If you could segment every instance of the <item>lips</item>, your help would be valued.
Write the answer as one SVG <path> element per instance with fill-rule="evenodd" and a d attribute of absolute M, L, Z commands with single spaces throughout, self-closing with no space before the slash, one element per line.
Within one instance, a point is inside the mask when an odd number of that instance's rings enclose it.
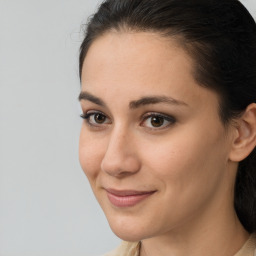
<path fill-rule="evenodd" d="M 107 194 L 108 198 L 112 205 L 116 206 L 117 207 L 130 207 L 134 206 L 143 201 L 149 197 L 157 191 L 144 191 L 126 190 L 122 190 L 106 189 Z"/>

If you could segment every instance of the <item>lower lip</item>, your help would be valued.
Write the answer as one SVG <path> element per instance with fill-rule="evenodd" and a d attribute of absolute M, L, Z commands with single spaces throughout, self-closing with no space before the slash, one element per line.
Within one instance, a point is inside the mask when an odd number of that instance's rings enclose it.
<path fill-rule="evenodd" d="M 130 207 L 134 206 L 147 198 L 153 194 L 155 192 L 150 192 L 150 193 L 134 195 L 120 196 L 115 195 L 111 193 L 107 192 L 107 195 L 109 200 L 114 206 L 119 207 Z"/>

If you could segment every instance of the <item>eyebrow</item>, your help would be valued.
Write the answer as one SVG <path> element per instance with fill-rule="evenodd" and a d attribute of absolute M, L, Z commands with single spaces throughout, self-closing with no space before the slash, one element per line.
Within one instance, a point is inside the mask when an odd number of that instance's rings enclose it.
<path fill-rule="evenodd" d="M 145 96 L 147 97 L 143 97 L 138 100 L 132 101 L 129 104 L 130 109 L 135 109 L 140 107 L 141 106 L 153 104 L 164 103 L 175 105 L 188 106 L 188 104 L 180 100 L 175 99 L 171 97 L 161 96 Z M 80 101 L 83 100 L 87 100 L 100 106 L 106 107 L 107 106 L 105 102 L 101 99 L 87 92 L 83 91 L 79 94 L 78 100 Z"/>
<path fill-rule="evenodd" d="M 131 109 L 134 109 L 144 105 L 154 104 L 161 103 L 165 103 L 169 104 L 176 105 L 188 106 L 189 105 L 184 102 L 179 100 L 177 100 L 171 97 L 161 96 L 146 96 L 148 97 L 143 97 L 140 99 L 135 101 L 131 101 L 129 105 Z"/>
<path fill-rule="evenodd" d="M 104 101 L 97 97 L 87 92 L 83 91 L 81 92 L 80 93 L 78 99 L 79 101 L 83 100 L 87 100 L 92 102 L 96 104 L 101 106 L 106 107 L 106 103 L 105 105 Z"/>

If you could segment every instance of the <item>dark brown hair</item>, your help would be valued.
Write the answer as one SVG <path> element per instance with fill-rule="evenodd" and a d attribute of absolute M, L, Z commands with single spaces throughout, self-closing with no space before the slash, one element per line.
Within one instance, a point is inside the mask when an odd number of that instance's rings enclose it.
<path fill-rule="evenodd" d="M 255 21 L 243 5 L 237 0 L 137 0 L 106 0 L 100 6 L 98 10 L 90 19 L 87 25 L 84 39 L 81 45 L 79 62 L 80 78 L 84 60 L 89 49 L 94 40 L 111 30 L 120 31 L 126 30 L 139 31 L 150 31 L 155 32 L 164 37 L 175 37 L 180 40 L 181 45 L 190 55 L 194 61 L 194 76 L 199 84 L 217 92 L 220 97 L 220 117 L 224 125 L 242 113 L 250 103 L 256 102 L 256 26 Z M 256 231 L 256 152 L 255 147 L 253 151 L 245 160 L 239 163 L 235 191 L 235 208 L 240 221 L 249 232 Z"/>

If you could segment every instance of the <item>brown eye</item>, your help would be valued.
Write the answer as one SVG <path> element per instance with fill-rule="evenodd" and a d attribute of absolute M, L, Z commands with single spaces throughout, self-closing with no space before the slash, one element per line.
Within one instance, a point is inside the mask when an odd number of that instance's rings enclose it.
<path fill-rule="evenodd" d="M 149 113 L 142 119 L 144 119 L 141 124 L 141 126 L 148 128 L 157 130 L 166 128 L 171 125 L 175 124 L 176 120 L 175 118 L 171 116 L 165 115 L 158 113 Z"/>
<path fill-rule="evenodd" d="M 107 124 L 111 124 L 111 121 L 107 116 L 100 112 L 91 112 L 91 111 L 84 114 L 82 114 L 81 117 L 86 120 L 87 123 L 92 126 L 98 126 Z"/>
<path fill-rule="evenodd" d="M 104 114 L 99 113 L 94 115 L 94 119 L 95 123 L 99 124 L 103 124 L 106 120 L 106 116 L 102 115 Z"/>
<path fill-rule="evenodd" d="M 155 116 L 151 118 L 151 125 L 154 127 L 161 127 L 164 123 L 164 118 L 159 116 Z"/>

